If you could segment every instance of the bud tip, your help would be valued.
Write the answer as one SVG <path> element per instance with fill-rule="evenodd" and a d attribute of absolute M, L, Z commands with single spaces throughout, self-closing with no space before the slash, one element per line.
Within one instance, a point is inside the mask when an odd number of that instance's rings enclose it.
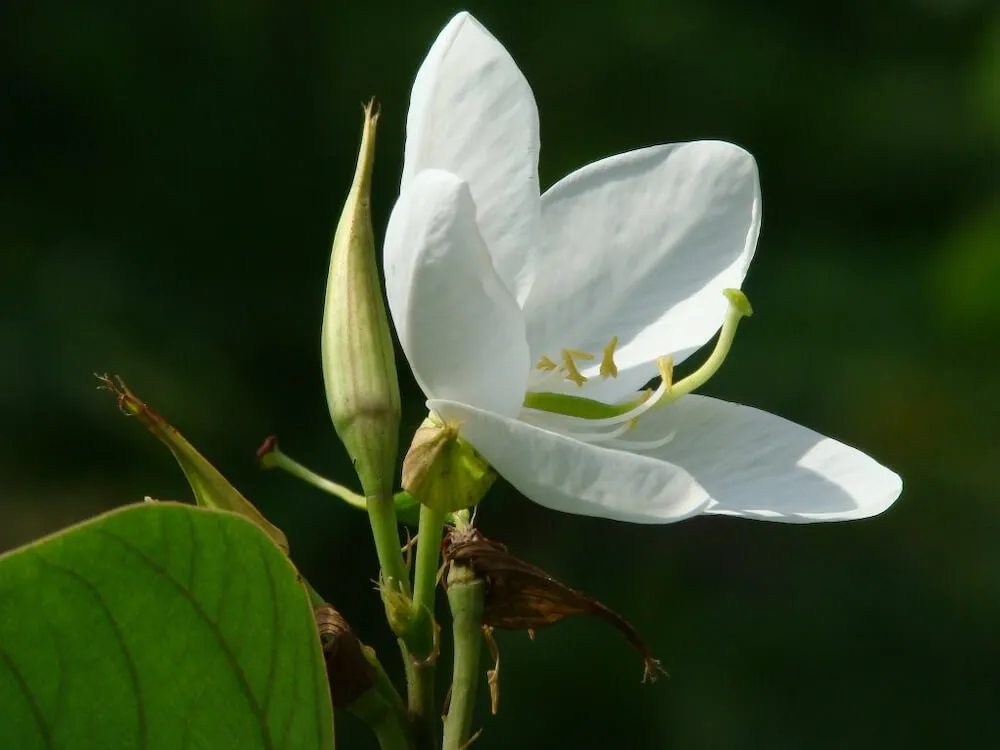
<path fill-rule="evenodd" d="M 277 460 L 275 455 L 278 450 L 278 443 L 276 435 L 270 435 L 265 440 L 256 452 L 256 459 L 261 468 L 265 469 L 269 469 L 277 467 Z"/>

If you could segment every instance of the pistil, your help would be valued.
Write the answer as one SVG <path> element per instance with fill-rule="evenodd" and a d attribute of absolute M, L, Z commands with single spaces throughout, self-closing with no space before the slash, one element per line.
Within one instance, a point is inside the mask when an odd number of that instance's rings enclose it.
<path fill-rule="evenodd" d="M 620 437 L 633 428 L 641 416 L 649 410 L 670 404 L 705 384 L 719 369 L 731 348 L 739 322 L 752 314 L 752 307 L 744 294 L 739 289 L 725 289 L 724 293 L 730 304 L 713 351 L 703 364 L 691 374 L 677 382 L 673 382 L 673 359 L 669 355 L 656 360 L 661 382 L 655 390 L 645 390 L 636 398 L 623 403 L 610 404 L 581 396 L 560 393 L 535 391 L 527 393 L 523 402 L 524 408 L 572 419 L 562 433 L 585 442 L 598 442 L 626 447 L 632 450 L 647 450 L 662 446 L 673 438 L 673 434 L 651 441 L 622 441 Z M 539 361 L 536 369 L 557 373 L 581 387 L 588 381 L 578 369 L 577 360 L 593 360 L 595 355 L 568 349 L 561 352 L 561 367 L 544 355 Z M 601 377 L 616 377 L 618 372 L 612 356 L 619 341 L 616 335 L 604 349 L 600 369 Z M 603 428 L 613 428 L 608 431 L 597 431 Z"/>

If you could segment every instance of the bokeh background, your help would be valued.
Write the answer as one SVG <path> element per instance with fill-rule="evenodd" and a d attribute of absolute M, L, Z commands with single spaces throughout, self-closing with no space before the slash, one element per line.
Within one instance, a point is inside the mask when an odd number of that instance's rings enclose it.
<path fill-rule="evenodd" d="M 654 143 L 716 137 L 745 145 L 759 161 L 766 216 L 756 259 L 745 286 L 758 314 L 743 326 L 725 367 L 704 392 L 771 410 L 864 449 L 904 476 L 904 495 L 886 515 L 863 522 L 802 527 L 708 517 L 665 527 L 640 527 L 557 514 L 535 507 L 500 482 L 479 515 L 485 533 L 627 615 L 662 659 L 672 679 L 641 686 L 639 660 L 617 634 L 595 621 L 569 621 L 537 635 L 500 634 L 504 662 L 500 717 L 478 717 L 485 731 L 475 747 L 844 748 L 995 747 L 1000 740 L 1000 498 L 997 493 L 1000 282 L 1000 5 L 988 0 L 844 0 L 819 6 L 778 0 L 737 0 L 514 3 L 486 0 L 466 5 L 506 44 L 533 86 L 541 112 L 543 184 L 604 155 Z M 35 0 L 3 6 L 0 16 L 0 550 L 147 495 L 174 500 L 190 496 L 168 452 L 95 389 L 94 372 L 116 372 L 181 430 L 288 534 L 301 568 L 395 669 L 393 645 L 371 582 L 377 569 L 365 517 L 293 479 L 256 469 L 253 451 L 274 432 L 287 452 L 336 479 L 353 480 L 329 421 L 321 379 L 318 342 L 330 240 L 356 157 L 361 101 L 375 94 L 383 105 L 373 204 L 380 235 L 397 191 L 409 85 L 433 36 L 458 7 L 446 2 L 206 1 Z M 422 400 L 402 361 L 405 439 L 422 417 Z M 338 727 L 344 747 L 374 747 L 364 728 L 345 716 Z"/>

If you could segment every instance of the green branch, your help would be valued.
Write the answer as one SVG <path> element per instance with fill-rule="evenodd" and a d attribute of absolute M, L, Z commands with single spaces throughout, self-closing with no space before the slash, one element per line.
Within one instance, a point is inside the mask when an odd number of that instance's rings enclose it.
<path fill-rule="evenodd" d="M 452 564 L 448 577 L 448 597 L 453 619 L 454 660 L 450 707 L 444 725 L 444 750 L 462 750 L 469 741 L 478 682 L 480 678 L 479 664 L 482 638 L 481 632 L 486 584 L 467 567 Z"/>
<path fill-rule="evenodd" d="M 407 670 L 409 711 L 418 736 L 430 746 L 436 746 L 437 730 L 439 715 L 435 692 L 436 663 L 438 655 L 438 628 L 435 616 L 435 595 L 442 537 L 446 513 L 422 505 L 420 510 L 414 578 L 413 601 L 414 623 L 408 631 L 406 640 L 411 656 L 411 668 Z"/>

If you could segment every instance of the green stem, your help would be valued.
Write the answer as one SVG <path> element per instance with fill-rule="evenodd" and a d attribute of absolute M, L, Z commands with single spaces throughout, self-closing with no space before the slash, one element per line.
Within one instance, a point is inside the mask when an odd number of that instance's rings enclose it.
<path fill-rule="evenodd" d="M 367 508 L 365 496 L 355 492 L 347 487 L 319 474 L 282 452 L 275 442 L 270 441 L 264 444 L 267 450 L 259 456 L 260 465 L 266 469 L 280 469 L 293 476 L 304 481 L 312 486 L 338 498 L 351 507 L 364 512 Z M 408 493 L 401 491 L 394 495 L 393 501 L 398 520 L 410 526 L 416 526 L 419 503 Z"/>
<path fill-rule="evenodd" d="M 422 505 L 420 510 L 414 580 L 414 597 L 415 627 L 410 628 L 411 637 L 406 640 L 411 656 L 411 668 L 407 670 L 409 711 L 418 737 L 431 746 L 436 746 L 438 714 L 435 695 L 435 677 L 437 656 L 434 652 L 436 643 L 435 595 L 441 543 L 446 513 Z"/>
<path fill-rule="evenodd" d="M 262 458 L 262 464 L 267 468 L 278 468 L 300 479 L 321 490 L 337 497 L 353 507 L 362 510 L 366 510 L 366 502 L 363 496 L 338 483 L 320 475 L 283 453 L 276 446 Z"/>
<path fill-rule="evenodd" d="M 437 585 L 437 577 L 446 513 L 432 509 L 427 506 L 421 506 L 419 520 L 415 568 L 413 601 L 416 607 L 426 609 L 432 616 L 434 613 L 434 598 Z"/>
<path fill-rule="evenodd" d="M 435 667 L 434 660 L 420 661 L 413 659 L 411 654 L 411 668 L 407 670 L 408 680 L 408 710 L 415 738 L 415 746 L 421 750 L 429 750 L 436 747 L 438 733 L 437 724 L 440 719 L 434 691 L 435 679 Z"/>
<path fill-rule="evenodd" d="M 382 750 L 410 750 L 411 745 L 405 720 L 384 697 L 376 682 L 375 688 L 366 692 L 356 701 L 347 707 L 348 711 L 366 723 L 374 733 Z"/>
<path fill-rule="evenodd" d="M 383 497 L 367 496 L 367 509 L 381 571 L 381 583 L 390 591 L 409 600 L 410 594 L 410 581 L 400 546 L 398 528 L 391 494 Z M 408 646 L 401 637 L 398 642 L 408 677 L 412 672 L 412 657 Z M 383 591 L 383 600 L 390 625 L 393 629 L 394 615 L 390 603 L 393 599 Z"/>
<path fill-rule="evenodd" d="M 361 646 L 365 657 L 374 670 L 375 676 L 374 687 L 397 715 L 405 724 L 406 707 L 398 691 L 378 659 L 374 650 L 366 646 Z"/>
<path fill-rule="evenodd" d="M 453 619 L 454 659 L 450 707 L 445 721 L 443 750 L 460 750 L 465 747 L 469 740 L 478 682 L 480 678 L 479 665 L 482 637 L 481 631 L 486 584 L 467 567 L 452 564 L 448 577 L 448 597 Z"/>
<path fill-rule="evenodd" d="M 409 579 L 401 550 L 397 522 L 392 495 L 380 497 L 367 496 L 366 504 L 384 585 L 409 597 L 410 593 Z"/>
<path fill-rule="evenodd" d="M 387 715 L 387 721 L 371 725 L 373 731 L 382 750 L 409 750 L 410 745 L 404 726 L 397 721 L 394 714 L 389 713 Z"/>

